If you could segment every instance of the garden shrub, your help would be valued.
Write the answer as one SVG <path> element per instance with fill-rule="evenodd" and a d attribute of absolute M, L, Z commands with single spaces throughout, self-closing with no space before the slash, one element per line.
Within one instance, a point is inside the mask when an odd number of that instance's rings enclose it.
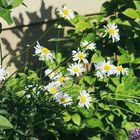
<path fill-rule="evenodd" d="M 55 38 L 48 40 L 52 42 L 63 42 L 64 46 L 69 42 L 70 44 L 68 57 L 64 57 L 65 54 L 60 47 L 56 46 L 56 52 L 50 50 L 46 47 L 42 46 L 39 39 L 34 47 L 35 51 L 34 57 L 38 57 L 42 64 L 40 72 L 27 69 L 24 73 L 18 73 L 15 77 L 11 77 L 6 80 L 4 75 L 0 75 L 4 77 L 1 81 L 1 92 L 0 96 L 1 100 L 1 109 L 0 114 L 9 119 L 13 126 L 13 129 L 1 130 L 1 136 L 4 139 L 26 139 L 32 140 L 36 139 L 69 140 L 73 139 L 92 140 L 108 139 L 115 140 L 127 140 L 129 135 L 131 140 L 138 138 L 140 134 L 139 130 L 140 126 L 140 78 L 139 80 L 140 65 L 140 0 L 112 0 L 104 3 L 102 6 L 100 14 L 86 17 L 78 14 L 65 6 L 56 10 L 56 14 L 61 18 L 55 23 L 54 28 L 58 28 L 60 30 L 66 27 L 67 29 L 67 34 L 62 38 Z"/>

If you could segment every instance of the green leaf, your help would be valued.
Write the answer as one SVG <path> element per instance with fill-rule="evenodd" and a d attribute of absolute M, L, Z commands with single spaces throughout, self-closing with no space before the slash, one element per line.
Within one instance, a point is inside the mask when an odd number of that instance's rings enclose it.
<path fill-rule="evenodd" d="M 115 132 L 115 136 L 116 140 L 128 140 L 128 138 L 126 132 L 122 129 L 120 129 Z"/>
<path fill-rule="evenodd" d="M 25 94 L 24 90 L 22 90 L 20 91 L 15 93 L 15 95 L 19 97 L 23 97 L 24 93 Z"/>
<path fill-rule="evenodd" d="M 136 10 L 132 9 L 133 8 L 129 8 L 127 9 L 123 12 L 122 13 L 126 16 L 133 19 L 138 18 L 140 17 Z"/>
<path fill-rule="evenodd" d="M 105 59 L 100 55 L 101 54 L 96 53 L 92 56 L 91 61 L 91 63 L 93 63 L 99 62 Z"/>
<path fill-rule="evenodd" d="M 120 77 L 112 77 L 111 80 L 113 83 L 114 84 L 117 86 L 120 84 Z"/>
<path fill-rule="evenodd" d="M 103 127 L 103 123 L 99 120 L 97 118 L 93 118 L 86 121 L 86 126 L 89 128 L 93 128 L 98 127 L 102 129 Z"/>
<path fill-rule="evenodd" d="M 129 109 L 135 113 L 139 113 L 140 115 L 140 104 L 138 103 L 135 102 L 137 101 L 134 101 L 130 102 L 125 102 L 126 106 L 128 106 Z"/>
<path fill-rule="evenodd" d="M 126 55 L 121 55 L 118 60 L 118 64 L 120 65 L 121 64 L 127 64 L 131 62 L 131 59 Z"/>
<path fill-rule="evenodd" d="M 99 107 L 103 108 L 105 110 L 111 110 L 108 105 L 102 104 L 104 103 L 99 103 Z"/>
<path fill-rule="evenodd" d="M 81 122 L 81 118 L 79 114 L 75 113 L 76 114 L 72 115 L 72 120 L 75 124 L 79 126 Z"/>
<path fill-rule="evenodd" d="M 8 3 L 8 4 L 12 6 L 12 8 L 13 8 L 17 7 L 23 3 L 23 0 L 9 0 Z"/>
<path fill-rule="evenodd" d="M 6 0 L 0 0 L 0 7 L 5 7 L 6 9 L 8 5 Z"/>
<path fill-rule="evenodd" d="M 97 112 L 95 112 L 95 114 L 99 120 L 100 120 L 105 117 L 107 113 Z"/>
<path fill-rule="evenodd" d="M 135 1 L 137 0 L 133 1 L 138 11 L 140 11 L 140 1 Z"/>
<path fill-rule="evenodd" d="M 116 89 L 116 93 L 115 94 L 121 93 L 121 94 L 125 92 L 125 87 L 124 83 L 120 84 L 119 84 Z"/>
<path fill-rule="evenodd" d="M 132 129 L 136 127 L 136 126 L 135 122 L 127 122 L 126 120 L 122 122 L 122 128 L 125 128 L 128 132 Z"/>
<path fill-rule="evenodd" d="M 140 58 L 136 58 L 133 63 L 136 64 L 140 64 Z"/>
<path fill-rule="evenodd" d="M 13 23 L 13 21 L 10 14 L 11 14 L 11 11 L 9 9 L 5 9 L 0 7 L 0 17 L 2 17 L 9 25 Z"/>
<path fill-rule="evenodd" d="M 88 110 L 84 108 L 79 108 L 80 113 L 86 118 L 91 118 L 93 115 L 93 111 L 92 110 Z"/>
<path fill-rule="evenodd" d="M 76 32 L 83 32 L 85 30 L 93 27 L 92 23 L 84 21 L 82 21 L 78 22 L 75 26 L 76 26 Z"/>
<path fill-rule="evenodd" d="M 58 64 L 60 64 L 62 60 L 62 55 L 59 51 L 56 55 L 56 60 Z"/>
<path fill-rule="evenodd" d="M 65 112 L 64 115 L 63 120 L 64 118 L 65 123 L 66 122 L 70 121 L 72 117 L 71 116 L 68 112 Z"/>
<path fill-rule="evenodd" d="M 114 119 L 114 115 L 112 114 L 111 113 L 108 117 L 108 118 L 112 123 Z"/>
<path fill-rule="evenodd" d="M 38 80 L 38 76 L 37 73 L 31 70 L 29 70 L 28 73 L 29 76 L 26 78 L 29 80 Z"/>
<path fill-rule="evenodd" d="M 87 41 L 88 43 L 93 42 L 94 39 L 96 38 L 94 33 L 89 33 L 81 39 L 80 44 L 80 45 L 82 48 L 86 46 L 83 45 L 83 42 Z"/>
<path fill-rule="evenodd" d="M 84 81 L 85 81 L 90 85 L 92 85 L 96 80 L 96 78 L 91 76 L 86 76 L 84 77 Z"/>
<path fill-rule="evenodd" d="M 13 125 L 7 120 L 8 119 L 0 115 L 0 129 L 12 129 L 13 127 Z"/>

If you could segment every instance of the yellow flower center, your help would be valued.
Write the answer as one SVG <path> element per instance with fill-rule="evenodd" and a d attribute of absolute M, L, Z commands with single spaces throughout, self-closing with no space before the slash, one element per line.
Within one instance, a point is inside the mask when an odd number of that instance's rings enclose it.
<path fill-rule="evenodd" d="M 109 34 L 114 35 L 116 31 L 114 30 L 116 29 L 110 28 L 108 30 Z"/>
<path fill-rule="evenodd" d="M 83 59 L 84 59 L 84 54 L 80 53 L 78 53 L 78 58 Z"/>
<path fill-rule="evenodd" d="M 87 48 L 87 49 L 91 49 L 92 47 L 92 45 L 88 45 Z"/>
<path fill-rule="evenodd" d="M 69 15 L 69 10 L 67 9 L 63 9 L 64 16 L 65 15 Z"/>
<path fill-rule="evenodd" d="M 43 53 L 48 54 L 49 52 L 49 50 L 48 49 L 43 47 L 42 50 Z"/>
<path fill-rule="evenodd" d="M 81 101 L 82 103 L 86 103 L 87 99 L 83 94 L 81 97 Z"/>
<path fill-rule="evenodd" d="M 118 66 L 115 68 L 119 71 L 122 71 L 123 69 L 123 67 L 122 66 Z"/>
<path fill-rule="evenodd" d="M 72 70 L 76 73 L 79 72 L 79 68 L 75 67 L 77 68 L 75 68 Z"/>
<path fill-rule="evenodd" d="M 51 87 L 50 90 L 51 93 L 56 94 L 57 91 L 55 87 Z"/>
<path fill-rule="evenodd" d="M 59 79 L 60 82 L 63 82 L 67 79 L 63 76 L 61 76 Z"/>
<path fill-rule="evenodd" d="M 61 98 L 61 102 L 64 103 L 68 102 L 66 101 L 68 100 L 64 97 L 65 98 Z"/>
<path fill-rule="evenodd" d="M 104 70 L 109 71 L 111 69 L 110 65 L 105 65 L 104 68 Z"/>

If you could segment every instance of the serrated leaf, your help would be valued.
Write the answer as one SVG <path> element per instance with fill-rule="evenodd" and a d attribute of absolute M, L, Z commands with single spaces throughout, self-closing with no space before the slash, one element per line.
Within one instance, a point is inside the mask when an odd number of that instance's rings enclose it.
<path fill-rule="evenodd" d="M 72 115 L 72 120 L 75 124 L 79 126 L 81 122 L 81 118 L 79 114 L 75 113 L 76 114 Z"/>
<path fill-rule="evenodd" d="M 12 129 L 13 127 L 13 125 L 7 120 L 8 119 L 0 115 L 0 129 Z"/>

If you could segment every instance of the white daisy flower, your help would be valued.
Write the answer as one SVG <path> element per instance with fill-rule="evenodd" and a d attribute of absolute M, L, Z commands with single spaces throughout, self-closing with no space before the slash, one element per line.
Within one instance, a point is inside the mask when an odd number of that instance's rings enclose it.
<path fill-rule="evenodd" d="M 9 75 L 8 74 L 4 68 L 3 69 L 1 65 L 0 67 L 0 83 L 5 80 L 7 79 L 5 78 Z"/>
<path fill-rule="evenodd" d="M 79 50 L 79 47 L 77 51 L 73 50 L 72 52 L 73 56 L 73 61 L 78 61 L 78 63 L 82 62 L 86 64 L 88 63 L 88 60 L 86 58 L 87 54 L 86 53 Z"/>
<path fill-rule="evenodd" d="M 107 26 L 103 26 L 107 29 L 105 30 L 106 34 L 103 36 L 107 36 L 105 35 L 109 34 L 109 38 L 112 38 L 113 42 L 116 40 L 117 41 L 121 40 L 120 39 L 119 30 L 117 25 L 113 23 L 114 24 L 108 24 Z"/>
<path fill-rule="evenodd" d="M 55 82 L 52 82 L 50 83 L 46 86 L 44 87 L 45 89 L 46 90 L 51 94 L 55 96 L 57 96 L 59 88 L 58 85 L 57 86 Z"/>
<path fill-rule="evenodd" d="M 79 101 L 78 105 L 81 107 L 85 107 L 84 106 L 88 109 L 89 109 L 90 103 L 92 99 L 89 94 L 89 93 L 86 92 L 86 90 L 84 90 L 80 92 L 80 96 L 78 96 Z"/>
<path fill-rule="evenodd" d="M 74 18 L 74 16 L 75 16 L 73 11 L 70 9 L 69 9 L 65 6 L 61 7 L 63 8 L 59 8 L 56 10 L 60 16 L 65 18 L 69 20 Z"/>
<path fill-rule="evenodd" d="M 85 68 L 83 68 L 83 65 L 79 63 L 74 63 L 76 64 L 73 64 L 70 66 L 69 67 L 67 70 L 70 72 L 70 75 L 76 75 L 78 77 L 83 74 L 81 73 L 85 71 Z"/>
<path fill-rule="evenodd" d="M 35 48 L 35 55 L 39 55 L 39 60 L 44 60 L 42 61 L 47 60 L 53 60 L 54 59 L 54 55 L 52 53 L 48 48 L 41 46 L 40 45 L 38 41 L 37 44 L 34 48 Z"/>
<path fill-rule="evenodd" d="M 68 94 L 64 93 L 60 93 L 56 96 L 56 100 L 57 102 L 65 107 L 72 104 L 72 99 Z"/>
<path fill-rule="evenodd" d="M 126 68 L 123 68 L 122 65 L 118 65 L 117 67 L 116 65 L 116 75 L 119 76 L 122 74 L 123 75 L 128 75 L 128 70 L 130 69 Z"/>
<path fill-rule="evenodd" d="M 47 76 L 51 79 L 56 79 L 60 77 L 59 75 L 59 71 L 58 73 L 56 73 L 52 70 L 51 69 L 47 69 L 46 71 L 45 69 L 45 76 Z"/>
<path fill-rule="evenodd" d="M 90 43 L 86 41 L 82 42 L 82 45 L 85 46 L 86 46 L 86 50 L 91 50 L 91 51 L 95 49 L 96 48 L 96 44 L 94 43 Z"/>
<path fill-rule="evenodd" d="M 106 62 L 105 60 L 94 64 L 96 70 L 100 72 L 95 73 L 97 74 L 95 75 L 101 78 L 109 76 L 115 74 L 115 66 L 109 63 L 111 62 L 109 61 Z"/>
<path fill-rule="evenodd" d="M 62 73 L 59 73 L 56 79 L 56 83 L 60 86 L 62 85 L 63 86 L 65 82 L 69 81 L 70 79 L 71 78 L 65 75 L 62 75 Z"/>

